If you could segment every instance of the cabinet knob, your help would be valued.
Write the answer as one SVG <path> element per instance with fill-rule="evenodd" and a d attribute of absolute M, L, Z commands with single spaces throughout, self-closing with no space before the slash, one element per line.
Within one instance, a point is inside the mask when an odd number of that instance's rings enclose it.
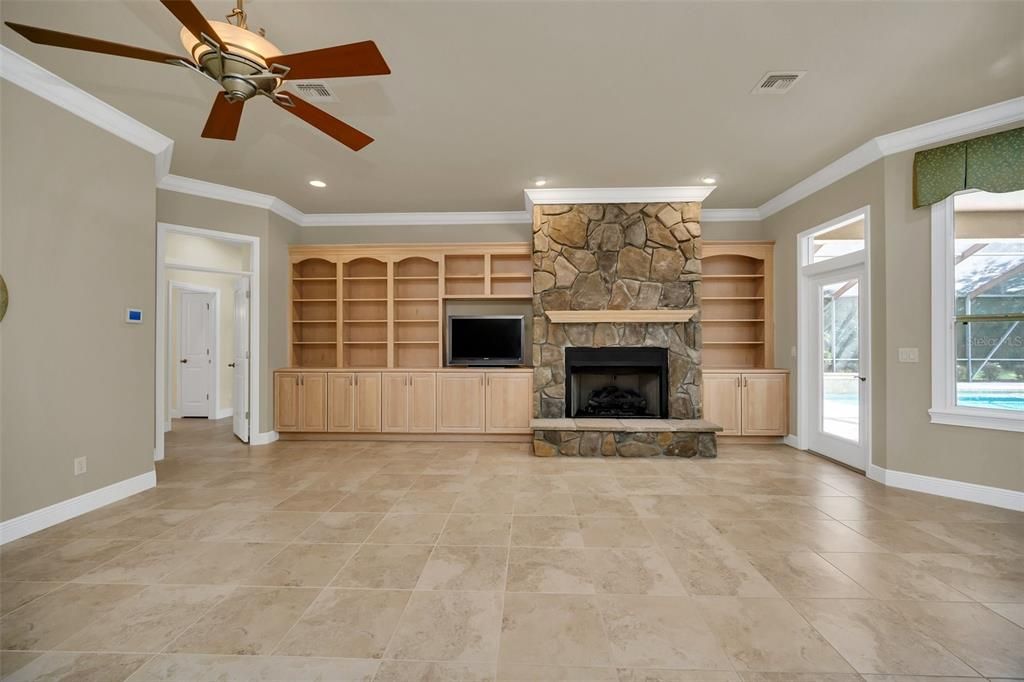
<path fill-rule="evenodd" d="M 185 364 L 188 362 L 187 358 L 184 358 L 180 360 L 180 363 Z"/>
<path fill-rule="evenodd" d="M 228 363 L 228 367 L 233 368 L 237 367 L 235 362 L 230 362 L 232 363 Z"/>

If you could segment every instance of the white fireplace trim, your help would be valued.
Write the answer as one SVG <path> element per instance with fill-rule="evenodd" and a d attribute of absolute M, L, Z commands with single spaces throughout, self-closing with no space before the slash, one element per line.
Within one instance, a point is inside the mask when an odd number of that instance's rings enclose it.
<path fill-rule="evenodd" d="M 532 212 L 533 205 L 556 204 L 600 204 L 702 202 L 717 188 L 713 184 L 700 186 L 581 188 L 549 188 L 524 190 L 527 211 Z"/>

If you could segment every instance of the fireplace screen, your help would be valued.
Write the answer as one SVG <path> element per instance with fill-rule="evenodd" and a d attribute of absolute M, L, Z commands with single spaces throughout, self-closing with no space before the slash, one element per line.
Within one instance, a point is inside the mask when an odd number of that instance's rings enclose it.
<path fill-rule="evenodd" d="M 667 418 L 667 350 L 663 348 L 629 347 L 606 348 L 565 348 L 566 374 L 566 417 L 649 418 Z"/>

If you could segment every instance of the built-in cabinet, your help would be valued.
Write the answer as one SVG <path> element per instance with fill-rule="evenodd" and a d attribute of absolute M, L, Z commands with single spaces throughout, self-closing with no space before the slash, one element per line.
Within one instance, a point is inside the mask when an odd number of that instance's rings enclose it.
<path fill-rule="evenodd" d="M 788 373 L 783 370 L 751 370 L 746 372 L 705 369 L 703 375 L 703 404 L 704 418 L 723 427 L 722 436 L 785 436 L 788 430 Z"/>
<path fill-rule="evenodd" d="M 281 432 L 376 434 L 531 434 L 532 369 L 499 369 L 475 371 L 439 369 L 434 371 L 279 371 L 275 373 L 275 405 L 277 430 Z"/>

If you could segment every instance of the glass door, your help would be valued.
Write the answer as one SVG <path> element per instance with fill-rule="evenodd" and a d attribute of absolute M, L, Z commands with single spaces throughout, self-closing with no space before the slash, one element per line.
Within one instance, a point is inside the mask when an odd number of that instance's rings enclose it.
<path fill-rule="evenodd" d="M 867 369 L 863 361 L 866 357 L 865 319 L 866 303 L 862 296 L 863 268 L 858 266 L 812 277 L 810 283 L 814 298 L 813 319 L 810 329 L 815 338 L 811 347 L 815 349 L 814 363 L 816 374 L 810 386 L 816 386 L 811 404 L 810 449 L 860 470 L 866 470 L 866 422 L 868 411 Z"/>

